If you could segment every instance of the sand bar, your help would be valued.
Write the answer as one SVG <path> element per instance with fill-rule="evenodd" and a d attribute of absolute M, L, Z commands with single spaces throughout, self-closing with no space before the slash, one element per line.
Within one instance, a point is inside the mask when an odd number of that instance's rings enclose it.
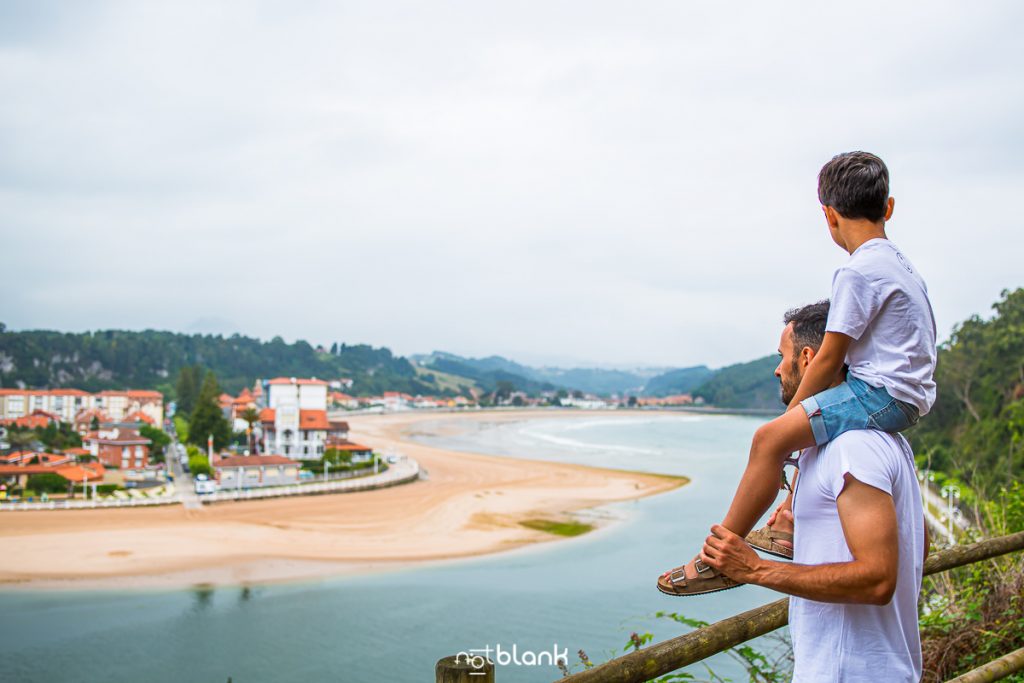
<path fill-rule="evenodd" d="M 351 417 L 352 438 L 382 451 L 393 449 L 416 460 L 430 473 L 427 480 L 376 491 L 219 504 L 188 512 L 179 506 L 93 510 L 7 512 L 0 514 L 0 588 L 75 588 L 177 587 L 201 584 L 224 585 L 286 581 L 387 569 L 416 563 L 472 556 L 560 539 L 550 534 L 525 528 L 518 523 L 530 518 L 567 519 L 575 512 L 601 504 L 657 494 L 682 485 L 686 479 L 453 451 L 413 443 L 405 434 L 422 429 L 425 422 L 442 431 L 462 420 L 513 421 L 535 417 L 572 419 L 583 416 L 578 412 L 407 413 Z M 632 414 L 623 411 L 603 413 L 607 417 Z"/>

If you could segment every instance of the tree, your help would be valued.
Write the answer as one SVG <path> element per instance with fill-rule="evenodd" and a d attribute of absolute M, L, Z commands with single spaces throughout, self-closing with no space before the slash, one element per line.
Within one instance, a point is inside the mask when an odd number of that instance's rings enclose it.
<path fill-rule="evenodd" d="M 205 447 L 208 436 L 213 436 L 214 448 L 218 450 L 227 446 L 230 441 L 232 433 L 231 427 L 221 410 L 219 403 L 220 390 L 216 377 L 212 371 L 208 371 L 203 381 L 196 404 L 189 421 L 189 441 L 195 445 Z"/>
<path fill-rule="evenodd" d="M 164 457 L 165 449 L 171 442 L 170 436 L 161 430 L 148 424 L 143 424 L 139 430 L 139 434 L 151 441 L 150 454 L 152 461 L 157 463 L 164 462 Z"/>
<path fill-rule="evenodd" d="M 259 419 L 259 412 L 252 407 L 248 407 L 242 412 L 240 416 L 247 424 L 247 434 L 248 446 L 250 454 L 256 454 L 256 451 L 254 437 L 254 425 Z"/>
<path fill-rule="evenodd" d="M 13 427 L 8 429 L 7 439 L 13 450 L 30 450 L 37 439 L 37 433 L 33 430 L 29 429 L 15 428 Z"/>
<path fill-rule="evenodd" d="M 175 391 L 177 402 L 177 410 L 184 414 L 189 414 L 194 410 L 200 389 L 200 382 L 202 375 L 202 371 L 200 365 L 193 365 L 191 366 L 185 366 L 180 369 L 176 385 Z"/>

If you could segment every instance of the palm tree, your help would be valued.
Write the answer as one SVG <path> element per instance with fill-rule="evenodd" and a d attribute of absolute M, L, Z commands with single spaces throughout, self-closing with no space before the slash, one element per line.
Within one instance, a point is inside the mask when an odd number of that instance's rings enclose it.
<path fill-rule="evenodd" d="M 243 411 L 239 416 L 248 424 L 247 435 L 250 454 L 256 454 L 254 435 L 254 424 L 259 421 L 259 412 L 254 408 L 250 406 Z"/>

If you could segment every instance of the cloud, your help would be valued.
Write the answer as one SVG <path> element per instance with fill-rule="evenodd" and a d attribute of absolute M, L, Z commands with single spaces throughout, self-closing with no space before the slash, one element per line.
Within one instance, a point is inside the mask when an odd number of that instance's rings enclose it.
<path fill-rule="evenodd" d="M 1024 12 L 1011 2 L 968 8 L 952 1 L 915 8 L 866 3 L 840 9 L 813 3 L 735 8 L 659 3 L 522 3 L 497 7 L 479 3 L 275 4 L 110 2 L 78 7 L 29 3 L 5 6 L 0 38 L 0 221 L 9 284 L 0 315 L 11 328 L 188 328 L 196 319 L 228 320 L 249 335 L 386 344 L 402 354 L 439 348 L 462 353 L 578 358 L 582 362 L 719 365 L 770 353 L 784 309 L 827 295 L 832 272 L 845 258 L 827 239 L 815 198 L 815 172 L 834 153 L 858 147 L 878 152 L 891 166 L 897 209 L 891 233 L 929 279 L 941 333 L 969 314 L 985 312 L 1002 288 L 1020 285 L 1018 257 L 1024 244 L 1015 214 L 1005 208 L 1021 182 L 1022 54 L 1013 31 Z"/>

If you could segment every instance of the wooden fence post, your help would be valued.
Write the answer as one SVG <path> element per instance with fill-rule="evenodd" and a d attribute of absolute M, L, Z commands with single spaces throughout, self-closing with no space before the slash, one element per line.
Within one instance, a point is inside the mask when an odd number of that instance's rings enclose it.
<path fill-rule="evenodd" d="M 494 663 L 479 655 L 474 656 L 461 653 L 458 655 L 446 657 L 438 661 L 435 667 L 436 683 L 494 683 Z"/>

